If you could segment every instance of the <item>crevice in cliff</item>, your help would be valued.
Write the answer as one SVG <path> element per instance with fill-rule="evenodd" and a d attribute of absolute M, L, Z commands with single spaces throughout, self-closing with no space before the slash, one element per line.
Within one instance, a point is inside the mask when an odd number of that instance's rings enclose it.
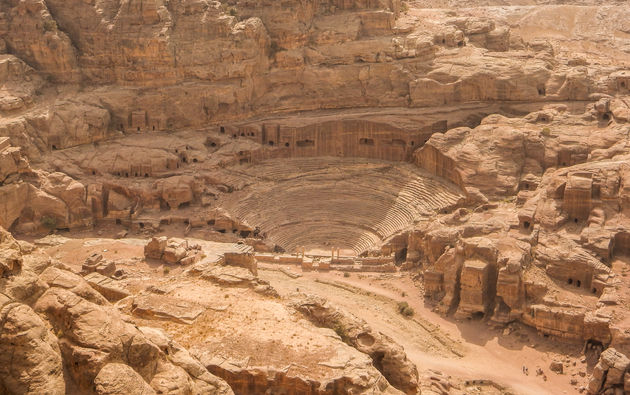
<path fill-rule="evenodd" d="M 79 39 L 70 27 L 71 27 L 71 24 L 66 24 L 63 18 L 59 18 L 59 13 L 54 4 L 49 1 L 45 0 L 44 3 L 47 10 L 50 16 L 55 24 L 55 28 L 59 34 L 64 36 L 68 39 L 68 43 L 72 51 L 75 58 L 74 59 L 78 67 L 79 59 L 79 55 L 81 52 L 78 45 Z"/>
<path fill-rule="evenodd" d="M 503 303 L 502 300 L 497 300 L 497 293 L 498 271 L 495 263 L 489 265 L 488 279 L 487 290 L 487 297 L 488 303 L 486 307 L 486 312 L 487 316 L 491 316 L 496 307 L 498 303 Z"/>
<path fill-rule="evenodd" d="M 455 258 L 458 260 L 453 289 L 453 294 L 450 305 L 446 307 L 448 307 L 447 314 L 450 315 L 454 314 L 457 310 L 459 306 L 460 301 L 461 285 L 461 274 L 463 266 L 463 260 L 459 255 Z"/>

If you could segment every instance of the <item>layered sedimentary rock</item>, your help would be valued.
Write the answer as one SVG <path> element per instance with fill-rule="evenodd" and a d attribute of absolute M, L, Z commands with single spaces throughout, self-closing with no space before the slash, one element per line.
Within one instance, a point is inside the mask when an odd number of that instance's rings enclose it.
<path fill-rule="evenodd" d="M 439 308 L 446 312 L 455 312 L 461 317 L 489 314 L 495 321 L 506 322 L 516 319 L 535 327 L 542 333 L 574 340 L 589 340 L 607 345 L 627 343 L 615 328 L 622 321 L 614 314 L 621 283 L 610 263 L 625 255 L 625 200 L 624 196 L 626 152 L 614 148 L 625 143 L 622 125 L 606 124 L 594 136 L 581 120 L 558 112 L 547 110 L 543 124 L 538 126 L 540 114 L 532 114 L 517 122 L 494 116 L 488 117 L 474 130 L 459 128 L 435 135 L 415 154 L 418 165 L 460 184 L 477 206 L 472 212 L 459 210 L 409 235 L 408 246 L 414 249 L 411 256 L 425 263 L 425 295 L 440 301 Z M 600 113 L 598 104 L 580 118 L 596 123 Z M 513 201 L 487 202 L 499 196 L 514 196 Z M 554 131 L 560 118 L 566 130 L 561 133 Z M 491 162 L 481 158 L 495 157 Z"/>
<path fill-rule="evenodd" d="M 461 319 L 490 319 L 499 325 L 518 321 L 548 336 L 605 348 L 588 388 L 592 393 L 628 390 L 627 269 L 630 241 L 628 226 L 628 123 L 630 119 L 630 46 L 627 7 L 620 3 L 534 1 L 498 8 L 498 2 L 401 2 L 397 0 L 307 1 L 147 1 L 11 0 L 0 5 L 0 226 L 21 235 L 116 227 L 120 239 L 132 232 L 152 239 L 133 261 L 117 264 L 97 255 L 81 261 L 75 274 L 1 232 L 0 243 L 3 305 L 0 347 L 15 359 L 2 362 L 0 392 L 19 393 L 229 393 L 266 392 L 323 393 L 413 392 L 424 385 L 403 351 L 386 336 L 319 300 L 304 300 L 285 310 L 271 284 L 259 279 L 252 250 L 300 255 L 305 268 L 373 260 L 388 262 L 388 270 L 408 269 L 421 272 L 424 297 L 440 312 Z M 301 321 L 300 328 L 317 344 L 302 353 L 287 350 L 294 346 L 289 338 L 266 332 L 235 309 L 230 328 L 212 338 L 211 317 L 229 307 L 210 304 L 194 292 L 198 287 L 216 300 L 236 295 L 241 310 L 248 311 L 243 298 L 267 306 L 274 320 L 292 321 L 295 308 L 325 330 Z M 166 281 L 145 287 L 138 262 L 145 256 L 151 265 L 171 264 L 180 288 Z M 303 368 L 255 358 L 263 342 L 230 343 L 235 333 L 246 339 L 259 329 L 271 346 L 266 352 L 286 351 L 278 360 L 306 361 Z M 207 256 L 207 245 L 180 238 L 189 235 L 232 244 L 219 254 Z M 305 250 L 316 251 L 317 264 L 304 260 Z M 340 248 L 355 256 L 339 258 Z M 161 232 L 181 237 L 152 237 Z M 320 255 L 333 250 L 330 262 Z"/>
<path fill-rule="evenodd" d="M 623 388 L 624 392 L 628 390 L 628 370 L 630 367 L 630 360 L 624 355 L 618 352 L 613 348 L 609 348 L 602 353 L 598 364 L 594 367 L 591 379 L 588 388 L 588 393 L 595 394 L 601 391 L 612 390 L 617 391 Z"/>
<path fill-rule="evenodd" d="M 0 186 L 0 196 L 2 196 L 2 207 L 0 213 L 0 226 L 19 228 L 28 231 L 85 226 L 91 223 L 91 212 L 87 205 L 85 186 L 60 172 L 50 173 L 45 171 L 32 169 L 28 161 L 20 149 L 9 145 L 9 140 L 5 138 L 0 156 L 3 165 L 2 169 L 4 179 Z"/>
<path fill-rule="evenodd" d="M 27 253 L 6 231 L 1 230 L 2 260 L 16 260 L 11 272 L 5 275 L 1 284 L 3 295 L 3 328 L 0 343 L 6 357 L 0 375 L 2 389 L 11 393 L 65 393 L 71 391 L 102 394 L 136 390 L 140 393 L 154 393 L 163 389 L 163 375 L 171 378 L 169 386 L 177 391 L 189 391 L 222 394 L 231 393 L 226 384 L 206 371 L 206 377 L 190 376 L 180 362 L 163 352 L 134 326 L 124 321 L 119 312 L 79 276 L 72 273 L 61 264 L 52 262 L 37 250 Z M 127 372 L 126 382 L 116 383 L 114 372 Z"/>
<path fill-rule="evenodd" d="M 16 138 L 25 133 L 31 137 L 19 144 L 32 153 L 99 140 L 114 131 L 163 130 L 234 118 L 238 114 L 264 113 L 268 111 L 387 106 L 412 107 L 440 106 L 478 101 L 528 101 L 589 100 L 592 94 L 627 89 L 624 70 L 606 70 L 588 75 L 584 69 L 568 63 L 564 53 L 556 54 L 552 44 L 533 38 L 528 42 L 512 36 L 506 22 L 473 16 L 447 17 L 441 15 L 420 26 L 417 16 L 401 15 L 399 2 L 315 3 L 287 2 L 282 7 L 254 2 L 171 2 L 167 4 L 67 3 L 52 0 L 5 4 L 2 35 L 9 51 L 55 81 L 114 84 L 115 88 L 63 95 L 44 112 L 19 113 L 3 122 L 7 134 Z M 46 140 L 37 142 L 38 129 L 45 130 Z"/>

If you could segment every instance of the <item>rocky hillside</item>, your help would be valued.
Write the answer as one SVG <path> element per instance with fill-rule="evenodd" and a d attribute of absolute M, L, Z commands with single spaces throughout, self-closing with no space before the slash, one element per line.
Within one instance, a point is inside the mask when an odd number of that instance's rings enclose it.
<path fill-rule="evenodd" d="M 0 2 L 0 185 L 1 347 L 0 393 L 142 394 L 155 393 L 191 394 L 475 393 L 492 391 L 630 393 L 630 265 L 630 10 L 623 1 L 553 0 L 490 1 L 312 0 L 8 0 Z M 500 360 L 498 350 L 479 360 L 447 338 L 459 336 L 470 348 L 483 342 L 464 337 L 468 323 L 485 335 L 497 327 L 509 335 L 514 327 L 537 333 L 541 342 L 563 342 L 552 371 L 573 374 L 564 380 L 539 373 L 541 383 L 532 383 L 525 365 L 514 377 L 512 361 Z M 359 312 L 330 303 L 320 285 L 333 280 L 339 290 L 375 298 Z M 414 305 L 432 325 L 377 315 L 384 297 Z M 506 364 L 504 375 L 480 374 L 474 364 Z M 518 343 L 524 359 L 547 356 L 525 341 Z M 411 328 L 422 338 L 422 347 L 399 332 Z M 277 269 L 277 265 L 299 265 L 302 275 Z M 436 362 L 436 352 L 463 359 Z M 395 294 L 391 290 L 410 282 L 415 286 Z"/>

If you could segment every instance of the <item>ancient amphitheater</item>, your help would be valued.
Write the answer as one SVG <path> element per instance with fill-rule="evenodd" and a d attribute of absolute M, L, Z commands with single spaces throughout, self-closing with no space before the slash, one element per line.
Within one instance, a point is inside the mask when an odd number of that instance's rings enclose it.
<path fill-rule="evenodd" d="M 320 395 L 347 394 L 630 394 L 630 8 L 625 0 L 282 0 L 0 0 L 0 394 L 143 395 L 153 394 Z"/>

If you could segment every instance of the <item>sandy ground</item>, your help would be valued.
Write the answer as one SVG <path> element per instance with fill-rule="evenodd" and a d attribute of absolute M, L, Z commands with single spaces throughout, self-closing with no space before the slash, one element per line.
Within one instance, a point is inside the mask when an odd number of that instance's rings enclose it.
<path fill-rule="evenodd" d="M 341 272 L 303 272 L 296 266 L 281 266 L 270 264 L 259 264 L 259 277 L 268 281 L 284 297 L 297 291 L 324 296 L 336 305 L 367 321 L 373 328 L 389 336 L 403 346 L 409 358 L 416 364 L 421 375 L 429 375 L 432 369 L 453 377 L 454 381 L 467 380 L 491 380 L 519 394 L 578 394 L 578 387 L 586 385 L 588 373 L 591 367 L 582 362 L 582 344 L 563 343 L 540 336 L 532 329 L 516 324 L 509 329 L 497 328 L 487 321 L 459 321 L 433 313 L 431 304 L 425 301 L 421 284 L 413 280 L 412 273 L 379 274 L 355 273 L 346 278 Z M 43 246 L 47 253 L 65 263 L 78 272 L 85 259 L 94 252 L 100 253 L 130 274 L 124 282 L 131 292 L 140 292 L 148 286 L 169 282 L 185 269 L 177 265 L 168 265 L 169 270 L 164 270 L 165 265 L 157 262 L 147 262 L 143 257 L 144 240 L 138 239 L 113 240 L 96 238 L 84 239 L 76 238 L 59 245 Z M 413 317 L 405 318 L 396 311 L 396 303 L 404 300 L 416 311 Z M 564 361 L 564 374 L 559 375 L 549 370 L 549 365 L 554 360 Z M 188 284 L 173 292 L 173 296 L 184 297 L 180 293 L 196 285 Z M 193 346 L 183 331 L 178 338 L 187 346 Z M 241 306 L 233 306 L 232 312 L 249 309 L 246 302 Z M 240 300 L 235 290 L 224 290 L 225 294 Z M 487 391 L 471 388 L 459 388 L 467 393 Z M 280 270 L 295 272 L 299 276 L 295 279 Z M 544 375 L 536 375 L 537 368 L 543 369 Z M 529 369 L 529 375 L 523 374 L 523 365 Z M 75 234 L 75 238 L 97 235 Z M 571 379 L 577 380 L 577 385 L 570 385 Z M 207 317 L 213 322 L 220 317 Z M 210 301 L 198 300 L 202 305 Z M 180 332 L 170 327 L 172 333 Z M 207 295 L 222 293 L 218 291 Z"/>
<path fill-rule="evenodd" d="M 579 376 L 578 371 L 587 372 L 586 364 L 580 362 L 582 344 L 565 344 L 538 336 L 534 330 L 519 326 L 510 334 L 504 333 L 504 328 L 495 329 L 485 321 L 473 321 L 459 322 L 439 315 L 431 311 L 431 306 L 425 305 L 421 290 L 412 281 L 410 274 L 353 274 L 347 278 L 338 272 L 318 273 L 303 273 L 297 268 L 284 268 L 303 275 L 294 280 L 271 265 L 260 265 L 259 276 L 268 281 L 283 295 L 296 291 L 318 294 L 365 320 L 374 328 L 388 335 L 404 347 L 410 359 L 415 362 L 420 372 L 432 369 L 465 380 L 490 380 L 510 388 L 518 394 L 565 394 L 578 393 L 579 386 L 586 385 L 586 379 Z M 396 312 L 397 301 L 406 301 L 416 311 L 412 319 L 406 319 Z M 565 374 L 559 375 L 549 370 L 549 365 L 553 359 L 565 362 Z M 542 369 L 547 380 L 536 374 L 538 367 Z M 570 384 L 571 378 L 578 380 L 577 387 Z M 526 376 L 522 370 L 525 365 L 530 373 Z"/>

